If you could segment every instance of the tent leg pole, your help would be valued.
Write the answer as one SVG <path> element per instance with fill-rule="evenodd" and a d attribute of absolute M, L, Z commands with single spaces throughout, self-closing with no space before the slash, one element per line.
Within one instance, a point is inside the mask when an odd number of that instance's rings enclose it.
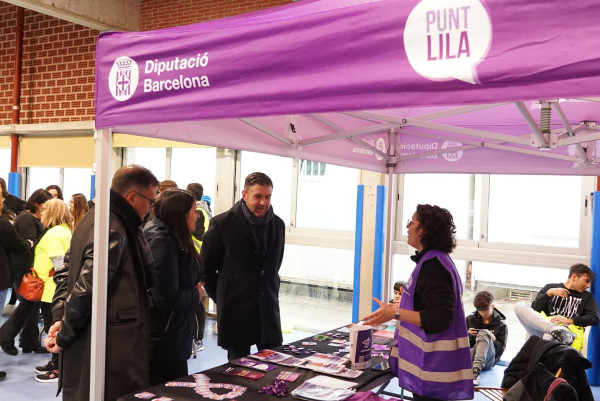
<path fill-rule="evenodd" d="M 110 163 L 112 143 L 112 129 L 103 129 L 95 132 L 94 136 L 95 144 L 96 182 L 97 187 L 95 207 L 93 281 L 91 329 L 90 388 L 90 400 L 104 400 L 105 366 L 106 332 L 107 271 L 108 259 L 108 231 L 110 203 Z"/>
<path fill-rule="evenodd" d="M 387 213 L 385 233 L 385 247 L 383 273 L 383 299 L 386 303 L 391 297 L 391 272 L 393 256 L 393 250 L 392 246 L 394 237 L 393 233 L 395 229 L 396 208 L 395 205 L 394 198 L 397 191 L 397 182 L 396 175 L 394 171 L 394 167 L 388 167 L 388 181 L 387 185 L 388 189 L 387 194 Z"/>

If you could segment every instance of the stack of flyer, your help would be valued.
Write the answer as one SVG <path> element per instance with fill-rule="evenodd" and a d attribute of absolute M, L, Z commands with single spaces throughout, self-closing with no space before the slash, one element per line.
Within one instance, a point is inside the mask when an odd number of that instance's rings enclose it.
<path fill-rule="evenodd" d="M 348 378 L 355 378 L 361 375 L 363 372 L 359 370 L 348 369 L 345 365 L 349 362 L 348 358 L 332 355 L 320 353 L 315 353 L 303 359 L 298 358 L 276 351 L 266 349 L 248 356 L 266 362 L 289 366 L 299 367 L 309 369 L 318 372 Z"/>
<path fill-rule="evenodd" d="M 348 382 L 324 376 L 317 376 L 307 380 L 303 383 L 291 393 L 294 398 L 315 401 L 342 401 L 351 397 L 355 392 L 349 389 L 358 383 Z"/>
<path fill-rule="evenodd" d="M 305 358 L 304 359 L 305 363 L 301 367 L 313 370 L 318 372 L 330 374 L 334 374 L 341 372 L 345 368 L 345 364 L 349 362 L 349 359 L 342 357 L 331 355 L 319 353 L 315 353 Z"/>
<path fill-rule="evenodd" d="M 305 363 L 304 359 L 296 358 L 290 355 L 272 350 L 265 349 L 257 352 L 257 353 L 249 355 L 251 357 L 263 361 L 288 366 L 299 366 Z"/>

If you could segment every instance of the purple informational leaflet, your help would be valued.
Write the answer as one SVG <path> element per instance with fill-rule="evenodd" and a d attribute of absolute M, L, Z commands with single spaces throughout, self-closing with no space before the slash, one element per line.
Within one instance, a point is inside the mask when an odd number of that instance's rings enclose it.
<path fill-rule="evenodd" d="M 299 378 L 302 374 L 297 372 L 286 371 L 282 371 L 277 377 L 277 379 L 285 380 L 286 381 L 293 382 Z"/>
<path fill-rule="evenodd" d="M 255 369 L 261 371 L 268 372 L 277 368 L 277 365 L 269 363 L 262 361 L 258 361 L 247 358 L 241 358 L 233 363 L 237 365 Z"/>
<path fill-rule="evenodd" d="M 228 375 L 243 377 L 248 379 L 255 380 L 259 379 L 265 376 L 265 374 L 263 373 L 248 370 L 236 367 L 230 367 L 221 373 Z"/>

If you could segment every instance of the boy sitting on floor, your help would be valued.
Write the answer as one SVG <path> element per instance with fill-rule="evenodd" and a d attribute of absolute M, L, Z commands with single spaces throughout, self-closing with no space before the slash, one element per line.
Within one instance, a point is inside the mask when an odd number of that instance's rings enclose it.
<path fill-rule="evenodd" d="M 506 347 L 507 335 L 508 330 L 506 324 L 502 321 L 506 318 L 501 312 L 493 307 L 494 295 L 487 291 L 482 291 L 476 294 L 473 303 L 476 309 L 472 314 L 466 317 L 466 322 L 468 330 L 473 366 L 473 377 L 474 385 L 478 386 L 480 383 L 480 374 L 482 370 L 491 369 L 499 360 Z"/>

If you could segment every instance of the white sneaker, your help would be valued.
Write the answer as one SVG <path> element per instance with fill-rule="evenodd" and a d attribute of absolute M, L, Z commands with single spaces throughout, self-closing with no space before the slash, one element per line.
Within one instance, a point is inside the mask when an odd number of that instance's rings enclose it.
<path fill-rule="evenodd" d="M 4 316 L 10 316 L 16 307 L 16 306 L 11 304 L 7 304 L 3 307 L 1 315 Z"/>

